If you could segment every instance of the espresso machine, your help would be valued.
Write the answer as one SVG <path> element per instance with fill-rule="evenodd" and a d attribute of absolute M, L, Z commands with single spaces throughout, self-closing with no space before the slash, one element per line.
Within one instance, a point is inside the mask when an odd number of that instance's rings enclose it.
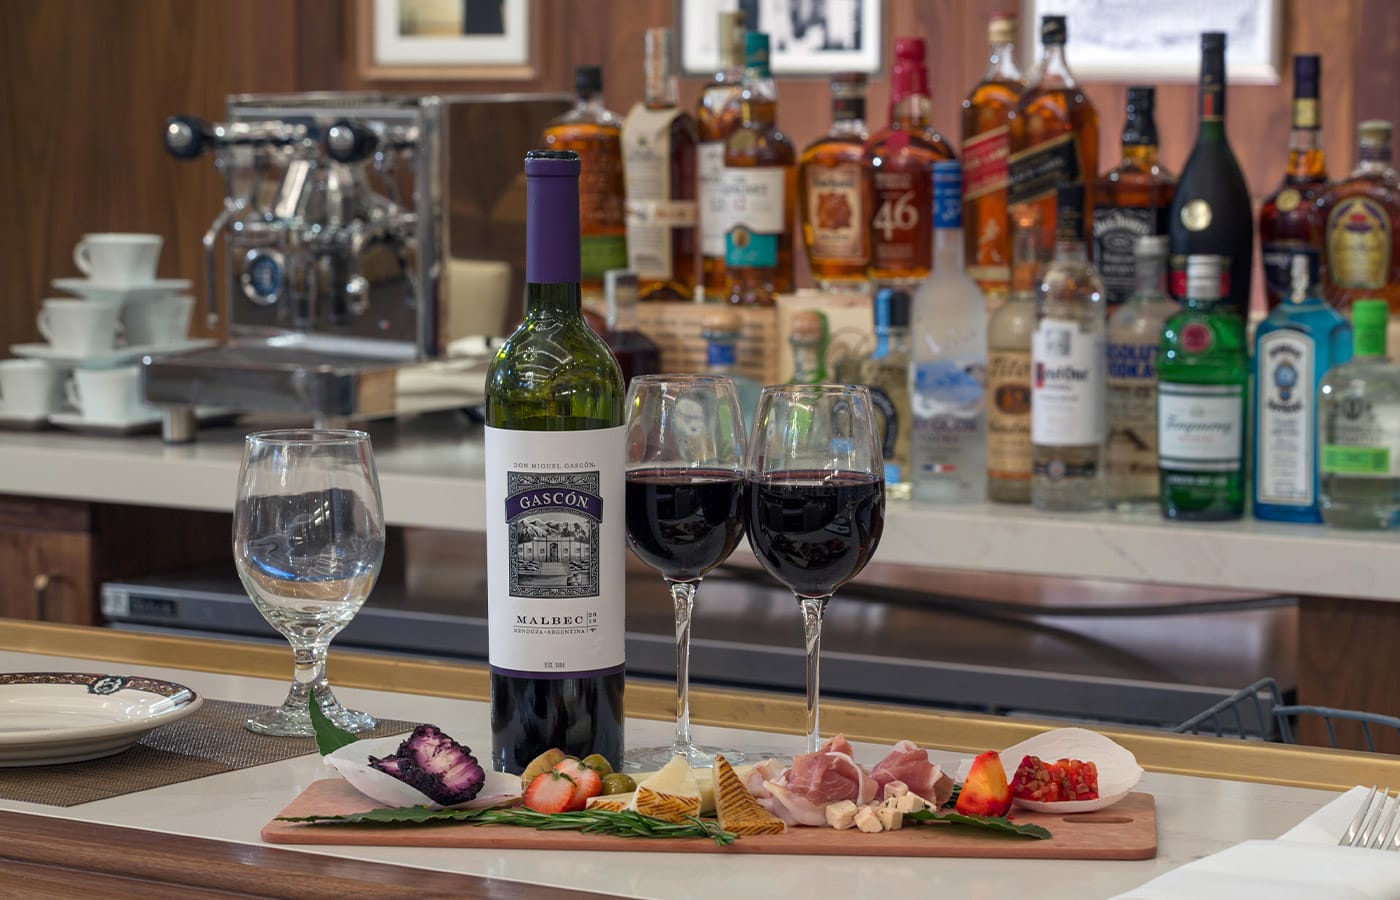
<path fill-rule="evenodd" d="M 543 125 L 572 105 L 565 95 L 402 96 L 313 93 L 230 96 L 224 122 L 212 123 L 186 115 L 169 119 L 164 134 L 165 149 L 178 161 L 210 156 L 225 185 L 224 204 L 203 236 L 205 308 L 210 329 L 227 321 L 227 341 L 219 347 L 149 359 L 145 367 L 145 399 L 164 411 L 163 435 L 170 442 L 194 440 L 196 408 L 291 414 L 325 427 L 407 413 L 472 406 L 483 398 L 485 356 L 493 337 L 507 333 L 523 306 L 525 229 L 524 152 L 538 146 Z"/>

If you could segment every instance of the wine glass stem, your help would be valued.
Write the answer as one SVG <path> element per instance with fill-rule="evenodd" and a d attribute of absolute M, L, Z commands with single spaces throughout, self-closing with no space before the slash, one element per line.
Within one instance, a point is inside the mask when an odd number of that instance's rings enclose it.
<path fill-rule="evenodd" d="M 807 716 L 808 752 L 815 752 L 820 744 L 819 717 L 819 677 L 822 619 L 829 597 L 799 597 L 804 626 L 807 667 L 806 673 L 807 703 L 806 710 Z"/>
<path fill-rule="evenodd" d="M 674 605 L 676 644 L 676 703 L 677 715 L 673 754 L 689 756 L 693 748 L 690 730 L 690 714 L 688 700 L 690 641 L 691 622 L 696 585 L 692 582 L 676 582 L 668 581 Z"/>
<path fill-rule="evenodd" d="M 327 648 L 326 644 L 294 645 L 294 680 L 292 692 L 300 706 L 304 708 L 309 700 L 309 695 L 314 692 L 320 702 L 327 686 L 325 667 Z"/>

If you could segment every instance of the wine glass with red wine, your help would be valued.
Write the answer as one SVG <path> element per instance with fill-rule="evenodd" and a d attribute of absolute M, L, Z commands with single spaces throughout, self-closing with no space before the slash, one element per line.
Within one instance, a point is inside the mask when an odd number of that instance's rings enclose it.
<path fill-rule="evenodd" d="M 689 724 L 688 679 L 691 616 L 696 590 L 704 576 L 727 559 L 741 539 L 744 531 L 745 445 L 744 421 L 735 385 L 729 377 L 705 375 L 650 375 L 632 378 L 626 402 L 627 417 L 626 526 L 628 544 L 637 558 L 660 573 L 670 589 L 675 614 L 677 723 L 673 742 L 670 746 L 633 749 L 624 756 L 629 768 L 656 769 L 678 754 L 688 757 L 694 767 L 712 764 L 714 752 L 722 752 L 731 760 L 743 754 L 694 745 Z"/>
<path fill-rule="evenodd" d="M 747 460 L 748 540 L 763 568 L 794 592 L 803 616 L 806 649 L 808 752 L 819 747 L 819 672 L 822 617 L 827 603 L 836 590 L 856 577 L 874 555 L 882 534 L 885 508 L 882 449 L 876 433 L 870 393 L 866 387 L 821 384 L 765 386 L 758 403 Z"/>

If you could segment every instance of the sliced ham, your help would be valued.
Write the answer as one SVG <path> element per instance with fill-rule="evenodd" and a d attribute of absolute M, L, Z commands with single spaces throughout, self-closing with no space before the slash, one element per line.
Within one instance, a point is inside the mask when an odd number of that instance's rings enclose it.
<path fill-rule="evenodd" d="M 804 797 L 797 791 L 779 779 L 765 782 L 764 786 L 769 794 L 768 799 L 759 799 L 759 803 L 787 824 L 791 825 L 826 826 L 825 809 L 826 803 L 816 803 Z"/>
<path fill-rule="evenodd" d="M 908 786 L 909 791 L 940 807 L 950 798 L 954 781 L 929 760 L 927 751 L 920 748 L 912 742 L 906 740 L 898 742 L 890 752 L 872 769 L 871 776 L 879 784 L 879 794 L 883 796 L 885 784 L 898 780 Z"/>

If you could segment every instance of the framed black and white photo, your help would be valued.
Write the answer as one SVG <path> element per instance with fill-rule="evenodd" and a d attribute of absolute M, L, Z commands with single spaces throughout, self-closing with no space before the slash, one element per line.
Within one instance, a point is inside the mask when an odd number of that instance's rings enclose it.
<path fill-rule="evenodd" d="M 536 74 L 532 61 L 532 0 L 360 0 L 361 72 L 367 78 L 452 79 L 530 79 Z"/>
<path fill-rule="evenodd" d="M 751 28 L 770 36 L 770 63 L 774 75 L 827 75 L 840 71 L 878 72 L 881 66 L 882 30 L 881 0 L 678 0 L 677 20 L 680 28 L 682 69 L 688 74 L 711 74 L 719 69 L 718 14 L 743 9 Z"/>
<path fill-rule="evenodd" d="M 1043 14 L 1059 14 L 1067 16 L 1068 41 L 1066 55 L 1073 75 L 1084 81 L 1195 81 L 1199 76 L 1201 32 L 1218 31 L 1227 34 L 1226 70 L 1229 83 L 1279 83 L 1280 75 L 1282 3 L 1275 0 L 1031 0 L 1024 0 L 1022 7 L 1023 42 L 1029 56 L 1039 52 L 1039 20 Z"/>

